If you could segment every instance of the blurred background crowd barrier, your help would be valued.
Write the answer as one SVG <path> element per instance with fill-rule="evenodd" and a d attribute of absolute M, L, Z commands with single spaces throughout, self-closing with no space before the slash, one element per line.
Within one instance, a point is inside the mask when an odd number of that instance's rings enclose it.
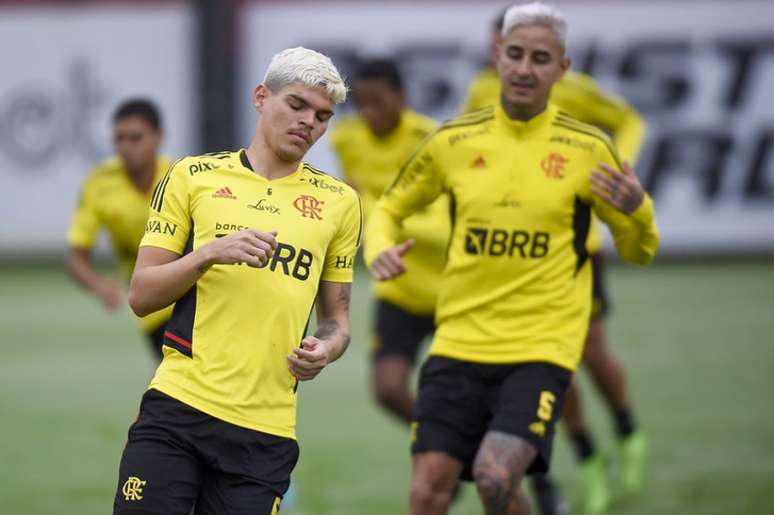
<path fill-rule="evenodd" d="M 494 16 L 507 2 L 409 1 L 117 1 L 61 2 L 0 0 L 0 192 L 0 258 L 59 258 L 65 249 L 64 234 L 81 179 L 96 162 L 110 154 L 110 115 L 118 102 L 130 96 L 147 96 L 157 101 L 163 111 L 167 139 L 163 152 L 171 157 L 244 146 L 251 139 L 255 117 L 249 96 L 275 51 L 301 44 L 328 53 L 347 75 L 359 57 L 385 55 L 396 58 L 405 74 L 411 107 L 440 120 L 454 116 L 470 81 L 487 60 L 489 30 Z M 569 50 L 576 68 L 589 72 L 608 89 L 628 99 L 648 122 L 647 142 L 636 169 L 656 202 L 665 255 L 680 256 L 773 254 L 774 250 L 774 39 L 772 2 L 751 0 L 729 2 L 652 0 L 604 1 L 556 1 L 570 20 Z M 306 157 L 313 165 L 337 174 L 337 164 L 324 139 Z"/>

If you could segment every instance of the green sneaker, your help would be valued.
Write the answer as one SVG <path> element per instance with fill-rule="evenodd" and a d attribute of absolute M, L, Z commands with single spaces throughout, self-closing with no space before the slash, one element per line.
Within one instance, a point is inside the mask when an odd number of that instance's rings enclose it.
<path fill-rule="evenodd" d="M 632 495 L 640 492 L 643 486 L 647 449 L 647 440 L 645 435 L 641 431 L 637 431 L 620 440 L 619 445 L 619 449 L 621 469 L 621 485 L 623 490 L 626 495 Z"/>
<path fill-rule="evenodd" d="M 611 491 L 607 473 L 607 467 L 606 460 L 598 454 L 596 454 L 579 463 L 584 492 L 584 511 L 586 515 L 599 515 L 604 513 L 609 509 L 612 499 Z"/>

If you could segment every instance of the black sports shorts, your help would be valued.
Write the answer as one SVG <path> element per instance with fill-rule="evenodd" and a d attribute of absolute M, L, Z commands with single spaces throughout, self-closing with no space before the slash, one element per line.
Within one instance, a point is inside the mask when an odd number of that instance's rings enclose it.
<path fill-rule="evenodd" d="M 414 410 L 413 442 L 411 450 L 413 454 L 430 451 L 443 452 L 463 462 L 462 479 L 472 480 L 472 467 L 477 451 L 486 432 L 492 430 L 520 437 L 533 445 L 538 451 L 537 457 L 528 469 L 528 474 L 548 472 L 556 423 L 561 415 L 564 396 L 572 375 L 570 371 L 549 363 L 485 364 L 466 362 L 432 355 L 421 368 L 418 396 Z"/>
<path fill-rule="evenodd" d="M 433 315 L 422 316 L 413 314 L 395 305 L 378 298 L 376 302 L 375 325 L 375 340 L 373 355 L 375 361 L 388 356 L 398 356 L 406 359 L 413 364 L 416 360 L 422 340 L 434 333 L 434 319 Z"/>
<path fill-rule="evenodd" d="M 174 515 L 272 515 L 278 512 L 280 501 L 289 486 L 290 474 L 297 461 L 299 452 L 295 440 L 272 435 L 237 426 L 210 416 L 156 390 L 150 389 L 143 396 L 138 419 L 129 429 L 128 441 L 122 455 L 113 514 Z"/>

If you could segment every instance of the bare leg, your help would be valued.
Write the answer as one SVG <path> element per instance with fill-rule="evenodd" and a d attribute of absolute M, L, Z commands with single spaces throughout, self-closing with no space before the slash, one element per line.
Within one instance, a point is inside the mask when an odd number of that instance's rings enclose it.
<path fill-rule="evenodd" d="M 473 473 L 479 495 L 484 506 L 486 515 L 529 515 L 530 511 L 529 504 L 521 488 L 521 484 L 527 469 L 537 456 L 537 450 L 529 443 L 521 438 L 498 431 L 489 431 L 485 436 L 480 447 L 474 463 Z"/>
<path fill-rule="evenodd" d="M 585 348 L 583 362 L 588 368 L 597 386 L 611 409 L 617 413 L 629 409 L 629 402 L 627 394 L 625 378 L 622 366 L 618 360 L 609 350 L 606 344 L 606 332 L 603 318 L 596 317 L 591 320 Z"/>
<path fill-rule="evenodd" d="M 562 415 L 563 421 L 570 433 L 574 433 L 587 430 L 582 410 L 579 388 L 578 388 L 576 376 L 574 376 L 565 394 L 563 411 Z"/>
<path fill-rule="evenodd" d="M 380 405 L 390 413 L 394 415 L 407 424 L 411 422 L 414 399 L 409 389 L 409 378 L 414 365 L 410 361 L 400 356 L 387 356 L 376 359 L 372 371 L 372 383 L 374 394 Z"/>
<path fill-rule="evenodd" d="M 463 466 L 460 461 L 442 452 L 424 452 L 413 455 L 413 472 L 410 496 L 410 515 L 446 515 L 452 498 L 452 494 L 458 482 Z"/>

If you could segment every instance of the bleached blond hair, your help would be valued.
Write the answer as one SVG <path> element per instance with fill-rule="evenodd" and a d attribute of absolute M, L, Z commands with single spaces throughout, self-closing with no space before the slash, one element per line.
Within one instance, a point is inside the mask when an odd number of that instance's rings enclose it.
<path fill-rule="evenodd" d="M 263 83 L 271 90 L 275 92 L 290 84 L 299 83 L 309 87 L 316 87 L 324 89 L 332 101 L 337 104 L 345 102 L 347 93 L 347 88 L 338 70 L 329 57 L 313 50 L 301 47 L 297 47 L 284 50 L 274 55 L 268 67 Z"/>
<path fill-rule="evenodd" d="M 568 27 L 566 19 L 559 10 L 552 6 L 539 2 L 533 2 L 526 4 L 514 5 L 505 12 L 501 32 L 503 36 L 507 35 L 512 29 L 520 26 L 543 25 L 549 27 L 556 35 L 562 49 L 566 49 L 566 42 Z"/>

